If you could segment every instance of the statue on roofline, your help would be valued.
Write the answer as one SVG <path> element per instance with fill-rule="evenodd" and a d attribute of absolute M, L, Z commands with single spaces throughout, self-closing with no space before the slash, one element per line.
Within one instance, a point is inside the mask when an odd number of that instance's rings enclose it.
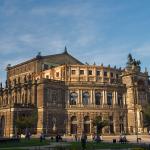
<path fill-rule="evenodd" d="M 127 68 L 134 68 L 132 67 L 136 68 L 135 67 L 139 69 L 140 69 L 140 64 L 141 64 L 140 60 L 137 60 L 133 59 L 132 55 L 129 53 L 128 58 L 127 64 Z"/>

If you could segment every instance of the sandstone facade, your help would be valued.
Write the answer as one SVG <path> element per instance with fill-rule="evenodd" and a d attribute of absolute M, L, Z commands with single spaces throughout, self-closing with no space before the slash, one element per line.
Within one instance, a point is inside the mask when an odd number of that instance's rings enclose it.
<path fill-rule="evenodd" d="M 7 80 L 4 88 L 1 83 L 0 92 L 0 134 L 3 136 L 10 136 L 15 134 L 17 129 L 16 130 L 15 120 L 21 116 L 29 116 L 36 113 L 37 119 L 33 127 L 36 134 L 43 132 L 44 134 L 52 135 L 57 133 L 70 135 L 73 134 L 80 134 L 85 131 L 89 136 L 95 132 L 95 128 L 92 123 L 95 118 L 98 117 L 103 120 L 108 120 L 109 126 L 105 127 L 102 131 L 103 134 L 113 134 L 128 133 L 130 134 L 138 132 L 144 132 L 143 119 L 143 115 L 142 113 L 143 107 L 149 103 L 149 79 L 147 71 L 141 73 L 139 61 L 135 61 L 129 54 L 127 65 L 125 69 L 118 69 L 114 67 L 99 65 L 101 66 L 84 64 L 69 54 L 65 48 L 65 53 L 46 56 L 41 56 L 39 53 L 35 58 L 14 66 L 7 66 Z"/>

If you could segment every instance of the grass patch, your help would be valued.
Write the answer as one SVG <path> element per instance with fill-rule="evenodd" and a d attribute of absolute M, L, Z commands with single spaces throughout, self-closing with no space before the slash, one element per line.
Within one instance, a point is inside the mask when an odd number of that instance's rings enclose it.
<path fill-rule="evenodd" d="M 19 143 L 16 143 L 8 142 L 4 144 L 0 144 L 0 145 L 1 150 L 3 148 L 10 148 L 6 150 L 21 150 L 20 148 L 18 149 L 16 148 L 19 147 L 25 147 L 36 146 L 40 146 L 49 145 L 50 141 L 49 140 L 45 140 L 42 142 L 41 143 L 39 139 L 31 139 L 29 140 L 21 139 Z M 110 148 L 115 150 L 118 149 L 134 148 L 140 148 L 140 146 L 138 145 L 127 143 L 128 144 L 112 143 L 102 143 L 104 142 L 98 143 L 92 142 L 88 142 L 87 145 L 87 150 L 105 149 L 110 149 Z M 70 146 L 65 146 L 65 147 L 63 148 L 59 148 L 61 147 L 57 146 L 58 148 L 58 150 L 65 150 L 65 148 L 66 147 L 66 148 L 66 150 L 80 150 L 82 149 L 81 144 L 81 142 L 67 142 L 71 145 Z M 133 149 L 135 150 L 137 149 Z"/>
<path fill-rule="evenodd" d="M 109 148 L 113 149 L 117 149 L 132 148 L 141 148 L 139 146 L 132 144 L 127 144 L 113 143 L 102 143 L 104 142 L 100 143 L 88 142 L 87 145 L 87 150 L 102 149 L 109 149 Z M 81 150 L 82 149 L 81 144 L 82 143 L 77 142 L 79 143 L 75 142 L 72 142 L 71 147 L 71 149 L 69 150 Z"/>
<path fill-rule="evenodd" d="M 2 143 L 0 144 L 0 148 L 4 148 L 9 147 L 7 148 L 12 147 L 26 147 L 35 146 L 39 146 L 48 145 L 49 143 L 49 141 L 47 140 L 45 140 L 41 142 L 40 141 L 39 139 L 32 139 L 28 140 L 24 139 L 21 139 L 20 142 L 12 142 Z"/>

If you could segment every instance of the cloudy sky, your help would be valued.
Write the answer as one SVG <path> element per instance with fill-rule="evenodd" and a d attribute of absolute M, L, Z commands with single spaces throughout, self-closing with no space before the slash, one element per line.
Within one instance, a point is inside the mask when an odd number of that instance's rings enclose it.
<path fill-rule="evenodd" d="M 43 55 L 59 53 L 63 52 L 65 45 L 67 46 L 69 53 L 81 60 L 83 62 L 87 62 L 90 64 L 96 63 L 98 65 L 102 63 L 105 65 L 111 64 L 111 66 L 124 67 L 127 58 L 127 54 L 130 53 L 136 58 L 141 60 L 142 64 L 142 68 L 146 67 L 150 70 L 150 12 L 149 8 L 150 4 L 150 0 L 77 0 L 0 0 L 0 80 L 5 81 L 5 69 L 8 63 L 13 65 L 23 61 L 35 57 L 40 50 Z"/>

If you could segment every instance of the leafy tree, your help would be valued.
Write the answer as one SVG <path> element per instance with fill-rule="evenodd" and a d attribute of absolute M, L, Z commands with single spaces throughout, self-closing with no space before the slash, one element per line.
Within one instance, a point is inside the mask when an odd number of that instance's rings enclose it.
<path fill-rule="evenodd" d="M 144 111 L 143 109 L 144 121 L 144 127 L 149 127 L 150 129 L 150 105 L 146 106 L 148 107 L 145 107 Z"/>
<path fill-rule="evenodd" d="M 106 126 L 108 126 L 108 121 L 106 120 L 101 120 L 101 118 L 100 117 L 96 117 L 93 121 L 93 126 L 97 127 L 96 128 L 96 133 L 97 135 L 99 131 L 101 133 L 103 128 Z"/>
<path fill-rule="evenodd" d="M 20 133 L 24 133 L 25 129 L 30 129 L 34 127 L 35 125 L 36 120 L 37 122 L 37 115 L 38 114 L 34 113 L 31 115 L 25 116 L 21 115 L 16 119 L 15 124 L 17 128 L 19 133 L 22 134 Z"/>

